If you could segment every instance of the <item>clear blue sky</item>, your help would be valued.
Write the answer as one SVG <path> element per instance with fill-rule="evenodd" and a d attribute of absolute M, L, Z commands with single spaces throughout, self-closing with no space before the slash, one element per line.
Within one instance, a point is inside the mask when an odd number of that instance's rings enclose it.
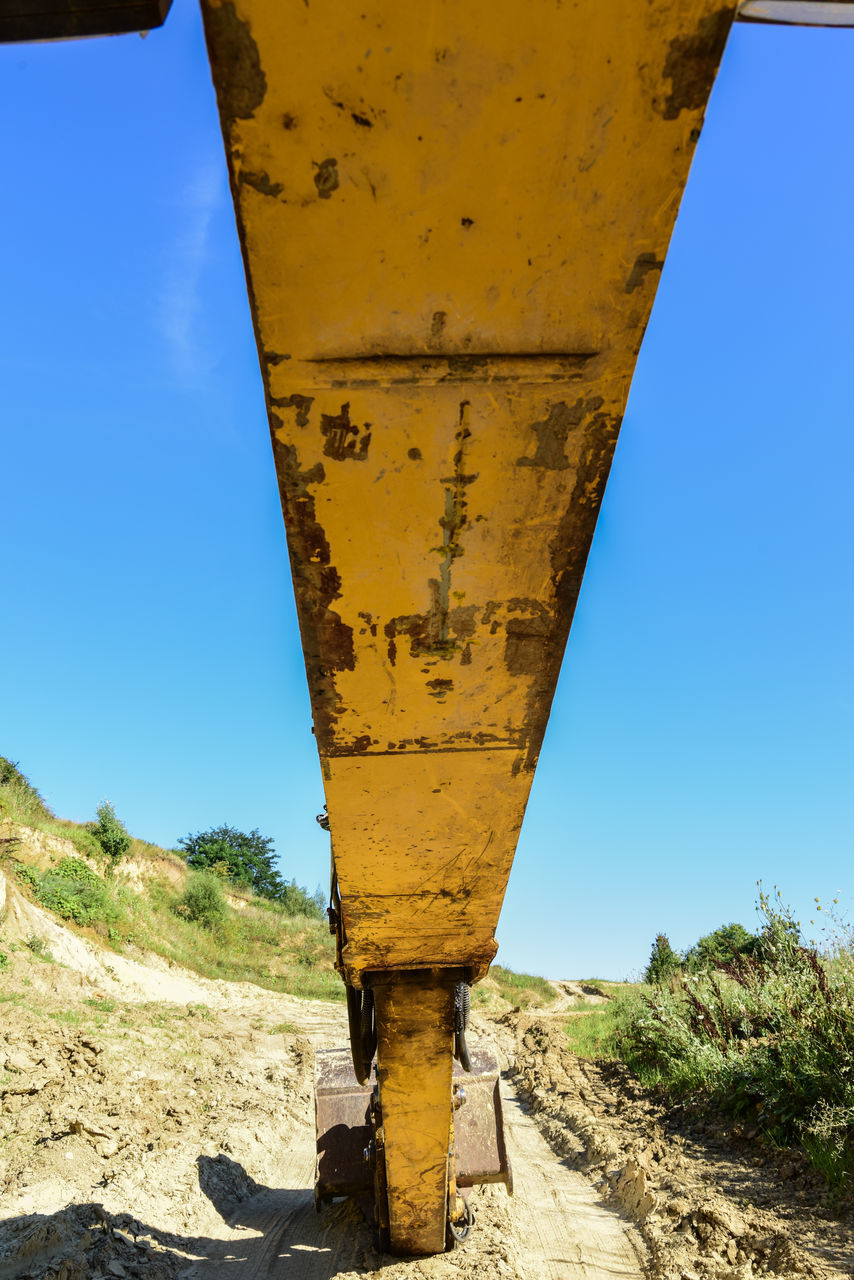
<path fill-rule="evenodd" d="M 658 930 L 679 948 L 730 919 L 752 926 L 756 879 L 778 885 L 807 923 L 814 894 L 852 904 L 854 657 L 852 377 L 854 373 L 854 165 L 854 33 L 742 26 L 734 30 L 714 93 L 635 380 L 498 934 L 504 963 L 553 975 L 624 977 L 642 967 Z M 106 796 L 136 834 L 170 846 L 184 833 L 224 822 L 274 835 L 284 874 L 312 888 L 327 881 L 328 841 L 313 822 L 322 797 L 261 389 L 213 95 L 194 2 L 177 0 L 165 27 L 147 37 L 0 48 L 0 111 L 4 124 L 4 198 L 0 206 L 3 569 L 0 641 L 0 752 L 16 759 L 61 815 L 86 820 Z"/>

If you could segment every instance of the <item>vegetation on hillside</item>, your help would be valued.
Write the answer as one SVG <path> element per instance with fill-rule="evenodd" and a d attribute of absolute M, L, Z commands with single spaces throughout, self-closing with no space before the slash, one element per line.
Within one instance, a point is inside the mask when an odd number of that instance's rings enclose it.
<path fill-rule="evenodd" d="M 831 1186 L 849 1192 L 854 1184 L 854 935 L 839 924 L 823 952 L 803 941 L 798 924 L 779 898 L 760 893 L 761 931 L 744 946 L 731 945 L 725 958 L 710 957 L 709 964 L 677 967 L 654 983 L 627 989 L 602 1010 L 572 1021 L 568 1031 L 573 1050 L 587 1056 L 617 1056 L 630 1066 L 642 1082 L 666 1094 L 747 1121 L 776 1145 L 800 1145 Z"/>
<path fill-rule="evenodd" d="M 293 881 L 288 884 L 274 866 L 274 843 L 272 837 L 263 837 L 256 828 L 247 834 L 226 824 L 204 832 L 192 833 L 177 842 L 184 852 L 188 866 L 197 871 L 206 871 L 239 888 L 251 889 L 256 895 L 281 903 L 290 914 L 303 914 L 319 920 L 325 918 L 325 900 L 321 891 L 310 895 Z"/>
<path fill-rule="evenodd" d="M 38 790 L 21 771 L 17 763 L 6 757 L 0 756 L 0 821 L 7 821 L 70 840 L 82 856 L 95 859 L 102 859 L 106 851 L 95 835 L 97 823 L 80 824 L 58 818 L 47 804 Z M 131 844 L 142 844 L 132 840 Z"/>
<path fill-rule="evenodd" d="M 341 1000 L 345 992 L 334 969 L 334 943 L 314 897 L 294 884 L 284 884 L 277 902 L 259 897 L 246 887 L 229 904 L 224 893 L 229 879 L 188 871 L 176 853 L 130 836 L 107 801 L 98 808 L 96 821 L 81 825 L 57 818 L 34 786 L 13 761 L 0 756 L 0 820 L 70 840 L 80 856 L 61 856 L 45 871 L 17 857 L 20 841 L 13 832 L 0 841 L 2 864 L 26 893 L 67 923 L 80 928 L 119 952 L 128 947 L 153 952 L 208 977 L 251 981 L 263 987 L 311 997 Z M 118 861 L 131 859 L 142 872 L 143 893 L 114 872 Z"/>
<path fill-rule="evenodd" d="M 129 835 L 106 802 L 98 810 L 98 823 L 76 824 L 56 819 L 36 789 L 13 763 L 0 756 L 0 819 L 71 839 L 81 856 L 61 856 L 46 871 L 17 858 L 18 839 L 13 835 L 0 842 L 0 863 L 26 893 L 68 923 L 120 952 L 128 948 L 155 953 L 207 977 L 249 981 L 266 988 L 314 998 L 343 1000 L 345 989 L 334 969 L 335 947 L 318 897 L 279 877 L 273 893 L 259 894 L 244 864 L 229 861 L 216 841 L 243 834 L 225 826 L 183 840 L 188 859 Z M 556 998 L 554 990 L 546 980 L 493 965 L 487 980 L 475 989 L 475 1000 L 484 1005 L 541 1007 Z M 241 856 L 255 857 L 261 888 L 271 889 L 266 873 L 273 844 L 255 831 L 245 838 Z M 132 883 L 114 872 L 117 860 L 131 861 L 141 876 Z M 102 842 L 98 831 L 117 833 Z"/>
<path fill-rule="evenodd" d="M 485 1004 L 489 1002 L 480 995 L 481 990 L 485 994 L 492 991 L 502 1000 L 515 1007 L 522 1007 L 527 1009 L 544 1007 L 552 1003 L 558 997 L 555 989 L 548 980 L 538 976 L 515 972 L 501 965 L 494 964 L 490 968 L 483 987 L 474 987 L 476 1003 Z"/>

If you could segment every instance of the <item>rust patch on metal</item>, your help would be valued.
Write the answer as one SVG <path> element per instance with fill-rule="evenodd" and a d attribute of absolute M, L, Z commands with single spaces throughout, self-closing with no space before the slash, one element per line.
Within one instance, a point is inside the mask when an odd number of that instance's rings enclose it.
<path fill-rule="evenodd" d="M 469 425 L 470 411 L 470 401 L 460 401 L 458 427 L 455 437 L 457 448 L 454 457 L 454 476 L 442 478 L 441 483 L 448 486 L 445 491 L 445 512 L 438 522 L 444 534 L 442 545 L 437 549 L 441 557 L 438 606 L 442 614 L 440 625 L 443 642 L 448 639 L 448 617 L 450 609 L 451 574 L 454 560 L 465 553 L 459 537 L 467 521 L 467 488 L 478 479 L 477 474 L 465 474 L 464 463 L 467 443 L 471 436 Z"/>
<path fill-rule="evenodd" d="M 371 440 L 370 423 L 365 422 L 361 428 L 350 420 L 350 405 L 348 401 L 342 405 L 338 415 L 321 414 L 320 429 L 325 438 L 323 450 L 324 455 L 339 461 L 366 461 Z"/>
<path fill-rule="evenodd" d="M 227 0 L 221 4 L 202 3 L 206 40 L 221 115 L 225 129 L 230 129 L 235 120 L 251 118 L 264 99 L 267 88 L 267 81 L 261 65 L 258 49 L 248 24 L 238 17 L 233 0 Z"/>
<path fill-rule="evenodd" d="M 457 639 L 470 639 L 475 635 L 476 620 L 478 606 L 474 605 L 456 606 L 448 611 L 448 627 Z"/>
<path fill-rule="evenodd" d="M 441 345 L 443 335 L 447 319 L 447 314 L 444 310 L 439 310 L 434 313 L 432 317 L 430 333 L 427 345 L 432 350 L 438 349 Z"/>
<path fill-rule="evenodd" d="M 638 255 L 626 283 L 625 292 L 630 293 L 639 288 L 650 271 L 661 271 L 664 265 L 664 259 L 658 259 L 654 253 L 646 252 Z"/>
<path fill-rule="evenodd" d="M 278 398 L 270 397 L 270 403 L 278 408 L 294 408 L 295 412 L 295 425 L 302 428 L 308 425 L 310 409 L 315 397 L 298 394 L 293 394 L 287 397 Z"/>
<path fill-rule="evenodd" d="M 452 354 L 447 356 L 448 375 L 443 376 L 442 381 L 446 379 L 451 380 L 456 376 L 461 375 L 471 376 L 487 370 L 489 366 L 489 357 L 485 355 Z"/>
<path fill-rule="evenodd" d="M 554 623 L 546 610 L 541 607 L 537 612 L 521 618 L 509 618 L 505 624 L 505 639 L 504 660 L 508 673 L 514 677 L 539 675 L 542 669 L 544 648 L 548 645 Z"/>
<path fill-rule="evenodd" d="M 256 171 L 240 170 L 238 176 L 238 180 L 241 185 L 247 185 L 264 195 L 272 197 L 278 197 L 283 190 L 283 184 L 272 181 L 267 171 Z"/>
<path fill-rule="evenodd" d="M 735 10 L 735 6 L 727 6 L 703 18 L 693 35 L 677 37 L 671 41 L 662 74 L 671 81 L 671 93 L 664 101 L 658 100 L 653 104 L 665 120 L 676 120 L 682 110 L 700 110 L 704 108 L 722 56 Z"/>
<path fill-rule="evenodd" d="M 621 415 L 594 411 L 586 424 L 573 490 L 550 550 L 555 611 L 553 619 L 531 617 L 506 623 L 505 662 L 515 665 L 518 673 L 533 677 L 528 691 L 525 721 L 526 754 L 523 767 L 527 773 L 535 770 L 555 690 L 621 422 Z M 601 398 L 595 397 L 587 403 L 601 406 Z"/>
<path fill-rule="evenodd" d="M 466 474 L 465 467 L 466 444 L 472 434 L 468 426 L 470 401 L 460 401 L 458 427 L 455 434 L 454 475 L 440 478 L 445 488 L 444 511 L 438 522 L 443 534 L 442 544 L 434 548 L 440 558 L 439 577 L 427 579 L 430 604 L 426 613 L 399 616 L 389 620 L 384 629 L 388 642 L 387 653 L 391 665 L 395 665 L 397 657 L 397 638 L 406 634 L 410 640 L 410 654 L 415 657 L 425 655 L 450 658 L 462 650 L 461 640 L 470 638 L 474 634 L 475 606 L 451 606 L 451 580 L 453 562 L 465 552 L 459 538 L 467 521 L 467 487 L 478 479 L 477 474 Z"/>
<path fill-rule="evenodd" d="M 317 166 L 314 176 L 314 181 L 319 197 L 327 200 L 339 186 L 339 177 L 337 169 L 337 160 L 333 158 L 326 158 Z"/>
<path fill-rule="evenodd" d="M 442 701 L 446 695 L 454 690 L 454 684 L 453 680 L 445 678 L 435 678 L 426 682 L 430 695 Z"/>
<path fill-rule="evenodd" d="M 311 487 L 325 481 L 324 467 L 319 462 L 307 471 L 301 470 L 296 447 L 279 441 L 275 428 L 280 425 L 275 414 L 271 414 L 273 448 L 288 539 L 288 545 L 317 740 L 321 753 L 328 753 L 332 745 L 336 721 L 343 708 L 335 686 L 334 672 L 355 669 L 353 631 L 330 606 L 341 594 L 341 581 L 337 570 L 331 563 L 330 547 L 324 531 L 317 519 L 315 502 Z"/>
<path fill-rule="evenodd" d="M 516 465 L 541 467 L 553 470 L 565 470 L 571 465 L 564 451 L 569 432 L 579 427 L 586 416 L 600 408 L 603 402 L 601 397 L 594 396 L 585 399 L 581 397 L 571 406 L 563 401 L 551 405 L 546 419 L 531 424 L 531 429 L 537 437 L 536 449 L 533 457 L 523 456 L 517 459 Z"/>

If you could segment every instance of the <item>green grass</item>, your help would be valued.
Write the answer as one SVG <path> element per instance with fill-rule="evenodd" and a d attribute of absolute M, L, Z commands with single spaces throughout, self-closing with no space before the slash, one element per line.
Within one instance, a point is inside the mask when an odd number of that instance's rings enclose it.
<path fill-rule="evenodd" d="M 577 1056 L 594 1059 L 612 1059 L 620 1057 L 620 1037 L 627 1024 L 632 1020 L 638 996 L 636 988 L 622 987 L 619 996 L 612 999 L 605 1005 L 596 1005 L 580 1015 L 569 1019 L 566 1030 L 570 1047 Z"/>
<path fill-rule="evenodd" d="M 116 1001 L 105 997 L 103 998 L 86 998 L 84 1001 L 85 1004 L 103 1013 L 114 1013 L 118 1006 Z"/>
<path fill-rule="evenodd" d="M 488 977 L 496 984 L 498 993 L 504 1000 L 521 1007 L 543 1007 L 551 1003 L 557 998 L 555 990 L 547 980 L 538 976 L 515 972 L 500 965 L 491 965 Z"/>
<path fill-rule="evenodd" d="M 636 989 L 639 984 L 626 982 L 618 982 L 596 978 L 582 979 L 579 984 L 583 987 L 591 988 L 594 992 L 606 997 L 613 998 L 623 994 L 629 990 Z"/>

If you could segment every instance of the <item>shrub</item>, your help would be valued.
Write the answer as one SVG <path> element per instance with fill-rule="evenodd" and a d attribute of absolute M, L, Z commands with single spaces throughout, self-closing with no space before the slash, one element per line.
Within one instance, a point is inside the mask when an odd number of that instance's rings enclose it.
<path fill-rule="evenodd" d="M 110 926 L 121 917 L 122 911 L 103 879 L 79 858 L 66 857 L 54 868 L 42 873 L 32 866 L 17 861 L 14 865 L 16 878 L 32 890 L 39 903 L 56 914 L 81 926 Z"/>
<path fill-rule="evenodd" d="M 293 881 L 286 883 L 273 864 L 275 854 L 272 837 L 262 837 L 256 828 L 248 834 L 226 825 L 203 832 L 191 834 L 179 840 L 178 845 L 183 849 L 188 866 L 196 870 L 208 872 L 239 887 L 251 888 L 259 897 L 274 903 L 290 915 L 305 915 L 314 919 L 325 918 L 325 897 L 319 889 L 313 896 Z"/>
<path fill-rule="evenodd" d="M 104 880 L 80 859 L 72 857 L 63 858 L 55 869 L 47 871 L 39 877 L 36 892 L 40 903 L 64 919 L 70 919 L 80 926 L 101 925 L 111 926 L 119 917 L 122 911 L 112 897 Z"/>
<path fill-rule="evenodd" d="M 185 918 L 211 928 L 223 921 L 226 914 L 226 905 L 221 882 L 215 875 L 209 872 L 199 872 L 190 876 L 183 894 L 176 906 L 177 913 Z"/>
<path fill-rule="evenodd" d="M 52 962 L 53 957 L 50 952 L 45 939 L 40 936 L 32 934 L 27 940 L 27 947 L 35 956 L 47 962 Z"/>
<path fill-rule="evenodd" d="M 106 800 L 96 809 L 97 823 L 93 829 L 93 834 L 113 865 L 127 853 L 131 843 L 131 838 L 124 825 L 118 818 L 112 805 Z"/>
<path fill-rule="evenodd" d="M 320 919 L 325 918 L 325 897 L 318 889 L 314 895 L 310 895 L 306 889 L 298 886 L 293 879 L 289 884 L 284 884 L 282 892 L 278 900 L 285 913 L 292 916 L 303 915 L 313 919 Z"/>

